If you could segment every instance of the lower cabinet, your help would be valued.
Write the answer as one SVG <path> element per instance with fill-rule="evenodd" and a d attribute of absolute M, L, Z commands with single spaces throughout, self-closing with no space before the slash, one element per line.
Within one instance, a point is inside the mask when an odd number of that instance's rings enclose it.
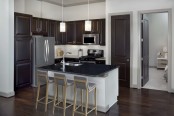
<path fill-rule="evenodd" d="M 22 63 L 16 64 L 15 71 L 16 69 L 15 74 L 16 72 L 15 77 L 15 88 L 18 88 L 30 85 L 31 83 L 31 75 L 32 77 L 31 69 L 32 65 L 31 62 L 25 62 L 27 63 Z"/>

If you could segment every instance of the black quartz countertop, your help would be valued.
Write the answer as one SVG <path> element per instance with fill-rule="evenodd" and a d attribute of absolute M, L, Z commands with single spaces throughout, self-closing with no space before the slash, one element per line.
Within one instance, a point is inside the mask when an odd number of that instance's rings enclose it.
<path fill-rule="evenodd" d="M 62 65 L 59 63 L 57 64 L 50 65 L 46 66 L 40 67 L 37 69 L 44 70 L 57 72 L 66 73 L 78 75 L 89 76 L 97 77 L 95 76 L 100 76 L 116 68 L 117 68 L 119 67 L 115 65 L 111 65 L 97 64 L 83 64 L 79 66 L 65 66 L 65 71 L 62 70 Z"/>

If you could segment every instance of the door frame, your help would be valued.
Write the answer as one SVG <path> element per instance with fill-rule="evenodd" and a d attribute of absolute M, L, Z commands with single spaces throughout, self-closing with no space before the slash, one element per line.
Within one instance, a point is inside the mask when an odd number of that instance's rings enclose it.
<path fill-rule="evenodd" d="M 158 13 L 167 12 L 168 14 L 168 41 L 167 39 L 168 43 L 168 47 L 167 45 L 168 49 L 168 73 L 167 71 L 168 75 L 168 89 L 167 87 L 168 92 L 172 92 L 171 85 L 171 73 L 172 73 L 171 69 L 172 63 L 171 65 L 172 61 L 172 9 L 158 9 L 154 10 L 148 10 L 138 11 L 138 30 L 139 40 L 138 45 L 139 43 L 138 56 L 139 56 L 138 59 L 138 66 L 139 68 L 137 69 L 141 69 L 141 46 L 142 48 L 141 43 L 141 15 L 143 14 L 154 13 Z M 143 88 L 141 86 L 141 80 L 142 82 L 141 76 L 141 72 L 142 74 L 141 70 L 138 70 L 139 73 L 138 74 L 139 79 L 138 77 L 137 81 L 138 85 L 138 89 L 139 89 Z"/>
<path fill-rule="evenodd" d="M 106 33 L 106 37 L 108 34 L 109 39 L 106 41 L 106 45 L 108 45 L 108 47 L 106 47 L 106 56 L 109 56 L 107 57 L 106 58 L 106 64 L 111 64 L 111 18 L 112 16 L 123 15 L 130 15 L 130 88 L 137 88 L 137 85 L 133 85 L 133 67 L 132 69 L 133 65 L 133 11 L 129 11 L 131 12 L 125 12 L 113 13 L 109 13 L 107 19 L 108 17 L 108 22 L 107 20 L 106 25 L 108 24 L 108 27 L 106 26 L 106 31 L 105 29 Z"/>

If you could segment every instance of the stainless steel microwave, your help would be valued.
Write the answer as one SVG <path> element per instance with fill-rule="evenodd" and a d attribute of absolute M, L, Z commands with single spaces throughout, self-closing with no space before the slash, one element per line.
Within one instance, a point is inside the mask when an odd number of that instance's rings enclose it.
<path fill-rule="evenodd" d="M 95 45 L 99 44 L 99 34 L 83 34 L 83 44 L 90 45 Z"/>

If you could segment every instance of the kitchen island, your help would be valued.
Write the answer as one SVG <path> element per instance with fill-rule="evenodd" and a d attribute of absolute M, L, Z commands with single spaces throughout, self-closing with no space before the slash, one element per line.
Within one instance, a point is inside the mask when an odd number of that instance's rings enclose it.
<path fill-rule="evenodd" d="M 94 64 L 84 64 L 76 66 L 69 66 L 71 65 L 65 66 L 65 70 L 62 70 L 62 65 L 60 64 L 54 64 L 56 65 L 51 65 L 38 68 L 40 70 L 44 70 L 48 71 L 48 76 L 50 77 L 54 77 L 54 73 L 58 73 L 63 74 L 69 79 L 73 80 L 74 78 L 74 76 L 79 76 L 87 78 L 88 82 L 91 82 L 96 84 L 97 92 L 97 110 L 103 112 L 107 112 L 110 108 L 111 106 L 117 102 L 118 90 L 118 66 L 112 65 Z M 73 87 L 69 87 L 68 89 L 67 87 L 67 100 L 69 101 L 73 101 L 73 96 L 74 96 L 73 92 L 74 88 Z M 90 95 L 89 93 L 89 105 L 91 105 L 94 103 L 93 94 L 92 92 Z M 50 84 L 49 89 L 49 95 L 53 96 L 53 85 Z M 77 98 L 77 104 L 79 100 L 80 102 L 80 94 Z M 85 93 L 84 95 L 84 101 L 85 99 Z"/>

